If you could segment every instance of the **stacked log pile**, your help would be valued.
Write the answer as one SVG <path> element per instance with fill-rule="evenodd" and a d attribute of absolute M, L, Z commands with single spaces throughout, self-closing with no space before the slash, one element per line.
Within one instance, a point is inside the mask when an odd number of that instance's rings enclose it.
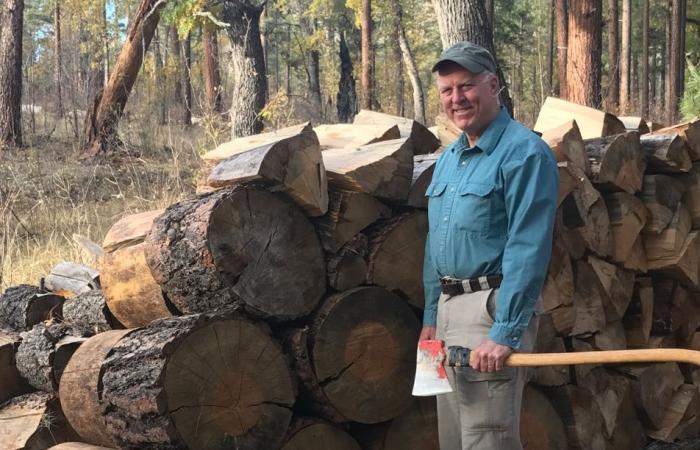
<path fill-rule="evenodd" d="M 301 125 L 232 141 L 204 155 L 197 196 L 162 209 L 123 217 L 107 232 L 99 251 L 99 273 L 74 264 L 60 264 L 38 287 L 24 286 L 8 289 L 0 299 L 0 404 L 0 440 L 9 449 L 31 448 L 90 449 L 131 448 L 438 449 L 435 399 L 410 397 L 423 304 L 422 269 L 427 220 L 425 195 L 442 142 L 417 122 L 363 110 L 352 125 Z M 538 127 L 559 161 L 560 193 L 552 259 L 544 290 L 538 345 L 539 352 L 556 352 L 678 346 L 700 349 L 700 270 L 698 261 L 700 220 L 700 121 L 649 133 L 638 127 L 642 120 L 625 120 L 553 99 L 546 102 Z M 672 363 L 654 365 L 550 367 L 534 369 L 523 402 L 522 435 L 525 448 L 638 449 L 650 439 L 668 441 L 698 433 L 700 369 Z M 439 134 L 452 140 L 455 130 L 440 120 Z"/>

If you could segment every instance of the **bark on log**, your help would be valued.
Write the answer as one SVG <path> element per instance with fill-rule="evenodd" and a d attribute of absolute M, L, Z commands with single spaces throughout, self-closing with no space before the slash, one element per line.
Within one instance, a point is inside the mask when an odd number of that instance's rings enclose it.
<path fill-rule="evenodd" d="M 682 199 L 682 201 L 690 213 L 692 222 L 692 228 L 695 229 L 700 228 L 700 163 L 695 163 L 688 174 L 681 175 L 679 178 L 684 184 L 686 189 Z"/>
<path fill-rule="evenodd" d="M 322 153 L 330 187 L 365 193 L 391 201 L 406 201 L 410 190 L 413 171 L 413 144 L 411 140 L 402 138 L 363 146 L 358 148 L 351 147 L 327 150 Z"/>
<path fill-rule="evenodd" d="M 411 207 L 418 208 L 427 209 L 428 205 L 427 197 L 425 196 L 426 190 L 432 179 L 433 173 L 439 154 L 430 154 L 428 155 L 420 155 L 414 156 L 413 174 L 411 187 L 406 204 Z"/>
<path fill-rule="evenodd" d="M 342 190 L 331 189 L 329 193 L 329 203 L 328 212 L 323 216 L 313 220 L 323 247 L 326 251 L 336 252 L 355 235 L 368 226 L 380 219 L 391 217 L 390 209 L 372 196 L 366 194 Z"/>
<path fill-rule="evenodd" d="M 612 244 L 611 259 L 617 263 L 623 263 L 630 258 L 633 248 L 642 230 L 645 226 L 648 220 L 649 214 L 643 202 L 636 197 L 625 192 L 620 192 L 616 193 L 611 193 L 604 196 L 609 215 L 613 245 Z"/>
<path fill-rule="evenodd" d="M 567 101 L 552 97 L 548 97 L 540 110 L 534 129 L 535 131 L 544 132 L 550 129 L 558 127 L 572 120 L 576 121 L 583 139 L 588 139 L 613 135 L 625 132 L 625 126 L 618 118 L 608 113 Z"/>
<path fill-rule="evenodd" d="M 394 124 L 390 125 L 385 124 L 377 125 L 333 124 L 329 125 L 321 125 L 313 128 L 318 137 L 320 145 L 322 150 L 345 148 L 350 149 L 355 149 L 378 142 L 393 140 L 401 138 L 401 134 L 398 126 Z"/>
<path fill-rule="evenodd" d="M 297 418 L 291 425 L 286 437 L 282 450 L 322 450 L 326 449 L 343 450 L 361 450 L 359 444 L 354 440 L 352 436 L 336 425 L 327 423 L 318 419 L 306 418 L 301 419 Z"/>
<path fill-rule="evenodd" d="M 94 290 L 79 295 L 66 301 L 63 306 L 63 322 L 68 325 L 76 332 L 84 336 L 90 336 L 113 329 L 124 328 L 124 325 L 119 322 L 109 310 L 106 300 L 101 290 Z"/>
<path fill-rule="evenodd" d="M 44 288 L 56 294 L 67 298 L 76 296 L 94 289 L 99 289 L 100 285 L 99 278 L 99 272 L 96 270 L 78 263 L 66 262 L 61 262 L 54 267 L 44 281 Z"/>
<path fill-rule="evenodd" d="M 154 277 L 172 303 L 183 313 L 206 312 L 239 303 L 250 313 L 275 320 L 289 320 L 307 315 L 317 304 L 325 290 L 326 270 L 322 249 L 312 225 L 296 206 L 282 195 L 246 187 L 238 187 L 217 192 L 170 206 L 155 224 L 146 241 L 146 257 Z"/>
<path fill-rule="evenodd" d="M 80 439 L 70 427 L 61 411 L 58 399 L 46 392 L 35 392 L 28 394 L 22 395 L 9 400 L 0 406 L 0 440 L 3 450 L 43 450 L 56 444 Z"/>
<path fill-rule="evenodd" d="M 603 190 L 622 191 L 633 194 L 640 190 L 642 186 L 642 181 L 646 164 L 639 145 L 640 139 L 638 132 L 630 132 L 612 136 L 592 139 L 584 141 L 586 151 L 591 167 L 591 181 Z"/>
<path fill-rule="evenodd" d="M 117 342 L 132 330 L 112 330 L 97 335 L 87 340 L 76 350 L 65 369 L 59 388 L 59 394 L 62 408 L 68 421 L 84 441 L 97 445 L 116 448 L 116 444 L 107 430 L 105 421 L 102 414 L 101 398 L 102 394 L 101 373 L 103 361 Z"/>
<path fill-rule="evenodd" d="M 649 212 L 649 218 L 643 232 L 652 233 L 660 233 L 667 228 L 672 219 L 675 212 L 676 212 L 684 191 L 684 185 L 680 180 L 664 175 L 645 175 L 642 190 L 639 196 Z"/>
<path fill-rule="evenodd" d="M 530 385 L 526 385 L 523 394 L 520 428 L 520 435 L 523 448 L 543 450 L 564 450 L 568 448 L 564 423 L 547 396 L 538 389 Z"/>
<path fill-rule="evenodd" d="M 420 325 L 410 307 L 399 297 L 379 287 L 360 287 L 330 297 L 324 301 L 312 318 L 307 343 L 303 330 L 297 330 L 287 341 L 288 353 L 294 356 L 296 369 L 303 383 L 302 396 L 299 403 L 301 407 L 334 421 L 352 421 L 370 424 L 382 422 L 395 417 L 407 409 L 412 401 L 411 392 L 415 360 L 415 346 Z"/>
<path fill-rule="evenodd" d="M 400 132 L 400 137 L 405 138 L 410 137 L 414 145 L 414 154 L 417 155 L 431 153 L 437 150 L 440 146 L 440 142 L 432 132 L 418 121 L 406 118 L 363 109 L 354 118 L 353 123 L 359 125 L 397 125 Z"/>
<path fill-rule="evenodd" d="M 558 162 L 569 162 L 584 171 L 587 176 L 591 176 L 591 171 L 590 162 L 587 155 L 584 142 L 577 124 L 575 120 L 571 120 L 553 128 L 543 131 L 541 137 L 550 147 Z"/>
<path fill-rule="evenodd" d="M 369 239 L 369 245 L 367 283 L 381 286 L 397 293 L 412 305 L 420 309 L 424 309 L 424 292 L 422 278 L 425 246 L 425 242 L 428 230 L 428 220 L 426 212 L 417 212 L 401 215 L 377 224 L 367 231 Z"/>
<path fill-rule="evenodd" d="M 328 284 L 334 289 L 338 291 L 343 291 L 351 289 L 364 283 L 366 278 L 368 268 L 367 267 L 366 258 L 368 250 L 368 242 L 367 238 L 364 234 L 360 233 L 343 246 L 337 253 L 327 255 L 326 262 L 328 277 Z"/>
<path fill-rule="evenodd" d="M 688 172 L 692 166 L 692 162 L 689 155 L 687 147 L 681 137 L 677 134 L 662 135 L 652 134 L 648 134 L 640 137 L 641 150 L 646 155 L 649 171 L 660 173 L 677 173 Z"/>
<path fill-rule="evenodd" d="M 309 122 L 290 131 L 288 135 L 278 135 L 277 139 L 254 147 L 226 144 L 227 156 L 215 165 L 208 175 L 206 184 L 214 188 L 218 188 L 254 182 L 264 183 L 271 190 L 284 192 L 304 210 L 307 215 L 314 217 L 324 215 L 328 208 L 328 191 L 325 168 L 323 164 L 318 139 Z M 223 150 L 221 145 L 216 151 Z"/>
<path fill-rule="evenodd" d="M 37 389 L 52 393 L 57 392 L 60 381 L 65 368 L 72 355 L 85 339 L 73 336 L 71 328 L 64 324 L 38 324 L 32 329 L 21 334 L 22 340 L 18 348 L 16 356 L 17 369 L 30 385 Z"/>
<path fill-rule="evenodd" d="M 29 392 L 31 389 L 27 382 L 21 376 L 16 366 L 15 357 L 16 351 L 20 341 L 19 335 L 11 331 L 0 329 L 0 404 L 13 397 Z"/>
<path fill-rule="evenodd" d="M 263 326 L 235 316 L 225 320 L 206 315 L 194 315 L 160 320 L 126 335 L 114 345 L 102 365 L 102 406 L 107 428 L 118 447 L 139 448 L 190 448 L 194 449 L 235 447 L 243 449 L 280 447 L 292 415 L 291 407 L 295 399 L 294 384 L 284 355 Z"/>
<path fill-rule="evenodd" d="M 700 119 L 696 117 L 690 121 L 664 128 L 654 131 L 654 134 L 664 135 L 671 134 L 678 134 L 686 144 L 688 149 L 689 155 L 693 161 L 700 159 Z"/>
<path fill-rule="evenodd" d="M 114 252 L 119 249 L 136 245 L 142 242 L 151 230 L 154 222 L 165 210 L 159 209 L 129 215 L 121 219 L 112 225 L 105 236 L 102 245 L 103 250 L 108 253 Z"/>
<path fill-rule="evenodd" d="M 43 293 L 39 288 L 29 285 L 23 284 L 17 286 L 8 288 L 0 297 L 0 324 L 4 325 L 13 330 L 26 330 L 39 323 L 54 317 L 60 318 L 62 313 L 62 304 L 65 298 L 51 293 Z"/>
<path fill-rule="evenodd" d="M 155 280 L 151 270 L 147 263 L 145 252 L 146 244 L 142 242 L 136 245 L 121 248 L 105 255 L 101 263 L 101 280 L 103 291 L 109 310 L 120 323 L 129 328 L 143 326 L 154 320 L 171 316 L 178 312 L 164 296 L 160 286 Z"/>

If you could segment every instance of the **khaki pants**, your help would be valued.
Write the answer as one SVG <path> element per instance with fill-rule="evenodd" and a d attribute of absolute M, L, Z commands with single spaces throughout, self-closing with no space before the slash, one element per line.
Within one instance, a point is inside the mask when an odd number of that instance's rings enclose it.
<path fill-rule="evenodd" d="M 440 450 L 521 450 L 519 427 L 522 393 L 527 380 L 527 368 L 505 368 L 500 371 L 490 373 L 478 372 L 468 367 L 456 368 L 447 368 L 448 378 L 453 389 L 452 393 L 437 396 Z M 436 338 L 445 341 L 445 346 L 458 345 L 474 349 L 488 337 L 488 333 L 493 323 L 497 290 L 487 290 L 451 297 L 442 294 L 439 299 Z M 538 317 L 534 315 L 522 338 L 520 352 L 529 352 L 533 349 L 537 331 Z"/>

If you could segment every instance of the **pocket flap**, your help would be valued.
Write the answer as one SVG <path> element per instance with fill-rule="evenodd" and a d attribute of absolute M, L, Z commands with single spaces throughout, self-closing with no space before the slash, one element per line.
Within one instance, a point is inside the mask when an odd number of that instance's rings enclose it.
<path fill-rule="evenodd" d="M 462 195 L 470 194 L 482 197 L 489 195 L 493 191 L 495 187 L 493 184 L 480 183 L 468 182 L 460 186 L 458 192 L 461 196 Z"/>
<path fill-rule="evenodd" d="M 433 182 L 435 183 L 430 184 L 426 190 L 426 191 L 425 195 L 429 197 L 433 197 L 442 195 L 446 188 L 447 184 L 448 183 L 437 182 Z"/>

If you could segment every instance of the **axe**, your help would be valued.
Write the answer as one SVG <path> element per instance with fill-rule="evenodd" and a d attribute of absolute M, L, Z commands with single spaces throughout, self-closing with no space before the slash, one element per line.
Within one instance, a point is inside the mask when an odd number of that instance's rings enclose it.
<path fill-rule="evenodd" d="M 656 362 L 679 362 L 700 365 L 700 351 L 675 348 L 575 352 L 569 353 L 513 353 L 505 360 L 505 366 L 512 367 L 522 367 L 564 365 L 593 364 L 643 363 Z M 449 346 L 445 352 L 443 340 L 425 340 L 418 343 L 416 372 L 413 390 L 413 396 L 429 396 L 452 392 L 444 366 L 457 367 L 468 367 L 472 350 L 458 346 Z"/>

